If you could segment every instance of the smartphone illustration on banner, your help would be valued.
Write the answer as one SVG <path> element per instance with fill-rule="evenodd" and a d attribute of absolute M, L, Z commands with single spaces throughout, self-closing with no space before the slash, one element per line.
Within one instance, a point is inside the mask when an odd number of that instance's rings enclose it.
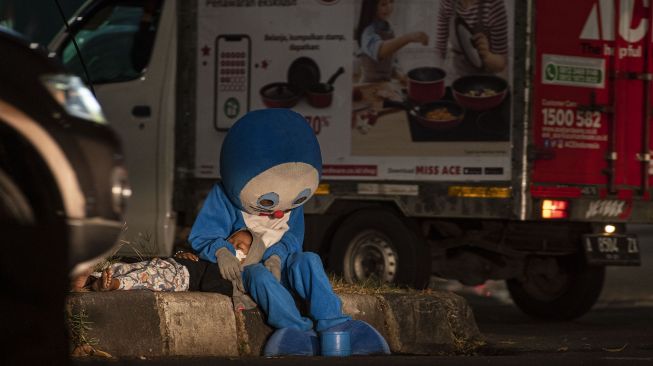
<path fill-rule="evenodd" d="M 250 110 L 250 97 L 251 41 L 249 35 L 239 34 L 218 35 L 215 41 L 215 58 L 215 92 L 214 127 L 220 131 L 226 131 L 242 116 Z"/>

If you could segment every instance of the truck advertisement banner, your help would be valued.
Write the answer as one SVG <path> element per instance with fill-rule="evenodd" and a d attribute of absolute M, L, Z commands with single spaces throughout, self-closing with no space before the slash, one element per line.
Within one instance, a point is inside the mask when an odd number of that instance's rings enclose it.
<path fill-rule="evenodd" d="M 650 133 L 646 127 L 649 123 L 648 111 L 650 83 L 651 57 L 650 53 L 651 33 L 649 26 L 651 11 L 648 1 L 626 0 L 592 0 L 580 1 L 548 0 L 536 2 L 535 43 L 536 58 L 533 105 L 534 143 L 541 158 L 535 161 L 533 179 L 534 183 L 544 183 L 610 186 L 614 189 L 641 187 L 649 168 L 647 158 L 650 149 L 643 136 Z"/>
<path fill-rule="evenodd" d="M 511 172 L 511 124 L 514 0 L 369 1 L 365 0 L 203 0 L 198 2 L 197 109 L 196 177 L 217 178 L 220 143 L 228 128 L 247 111 L 263 108 L 290 108 L 302 114 L 314 130 L 322 147 L 325 179 L 465 181 L 509 180 Z"/>

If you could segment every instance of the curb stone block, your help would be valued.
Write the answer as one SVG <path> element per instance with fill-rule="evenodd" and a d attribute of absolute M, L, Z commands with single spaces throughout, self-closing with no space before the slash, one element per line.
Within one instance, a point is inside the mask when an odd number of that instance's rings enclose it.
<path fill-rule="evenodd" d="M 382 334 L 388 340 L 389 333 L 382 304 L 376 296 L 357 294 L 338 294 L 342 301 L 343 305 L 343 312 L 348 315 L 350 315 L 353 319 L 365 321 L 371 325 Z"/>
<path fill-rule="evenodd" d="M 162 330 L 166 337 L 167 342 L 166 353 L 170 355 L 199 356 L 239 356 L 238 350 L 236 322 L 230 298 L 218 294 L 193 292 L 171 293 L 158 292 L 154 294 L 158 303 L 158 311 L 162 326 Z"/>
<path fill-rule="evenodd" d="M 116 357 L 197 356 L 218 356 L 229 357 L 261 355 L 265 344 L 273 329 L 266 325 L 264 315 L 257 309 L 234 313 L 230 297 L 218 294 L 194 292 L 170 293 L 156 293 L 148 291 L 114 291 L 70 294 L 67 301 L 67 311 L 70 316 L 85 311 L 91 324 L 86 338 L 98 340 L 98 348 Z M 433 354 L 449 352 L 468 352 L 479 346 L 482 339 L 470 307 L 462 297 L 446 292 L 434 292 L 429 294 L 392 293 L 369 295 L 345 293 L 337 295 L 342 299 L 344 312 L 354 318 L 368 322 L 378 330 L 388 341 L 392 352 L 408 354 Z"/>
<path fill-rule="evenodd" d="M 151 291 L 115 291 L 113 292 L 78 293 L 70 294 L 67 301 L 67 311 L 69 316 L 83 312 L 87 313 L 90 328 L 86 337 L 96 340 L 98 348 L 115 356 L 158 356 L 164 354 L 164 345 L 165 341 L 162 336 L 160 321 L 155 297 Z"/>
<path fill-rule="evenodd" d="M 467 352 L 477 347 L 482 339 L 480 332 L 475 322 L 471 309 L 462 297 L 448 292 L 435 292 L 431 294 L 406 295 L 402 294 L 385 294 L 381 296 L 388 305 L 386 316 L 391 335 L 389 341 L 392 351 L 397 353 L 418 354 L 429 354 L 447 352 Z"/>
<path fill-rule="evenodd" d="M 242 311 L 237 317 L 238 321 L 242 321 L 242 328 L 239 329 L 241 339 L 240 341 L 241 355 L 246 356 L 258 356 L 263 354 L 263 350 L 267 340 L 274 330 L 266 324 L 265 319 L 263 315 L 258 308 Z"/>
<path fill-rule="evenodd" d="M 230 298 L 219 294 L 193 292 L 171 293 L 144 291 L 113 291 L 105 292 L 76 293 L 69 296 L 67 310 L 70 315 L 85 311 L 91 324 L 87 336 L 91 339 L 96 339 L 98 348 L 114 356 L 197 356 L 238 356 L 235 319 Z"/>

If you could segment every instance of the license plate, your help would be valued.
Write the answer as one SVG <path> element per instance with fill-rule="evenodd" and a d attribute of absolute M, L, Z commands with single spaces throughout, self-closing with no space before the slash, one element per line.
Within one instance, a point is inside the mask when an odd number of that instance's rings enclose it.
<path fill-rule="evenodd" d="M 636 236 L 632 235 L 584 235 L 584 249 L 587 261 L 590 264 L 617 265 L 641 265 L 639 244 Z"/>

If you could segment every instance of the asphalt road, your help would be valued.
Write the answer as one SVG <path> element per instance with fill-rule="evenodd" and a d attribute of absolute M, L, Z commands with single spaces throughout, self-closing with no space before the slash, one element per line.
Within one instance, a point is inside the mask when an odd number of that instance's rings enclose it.
<path fill-rule="evenodd" d="M 574 353 L 600 359 L 611 359 L 616 357 L 647 358 L 653 365 L 653 306 L 601 306 L 594 309 L 579 319 L 569 322 L 545 322 L 532 319 L 524 315 L 514 307 L 506 304 L 492 304 L 487 300 L 470 300 L 479 327 L 488 344 L 479 351 L 479 355 L 496 356 L 522 356 L 530 354 L 543 354 Z"/>

